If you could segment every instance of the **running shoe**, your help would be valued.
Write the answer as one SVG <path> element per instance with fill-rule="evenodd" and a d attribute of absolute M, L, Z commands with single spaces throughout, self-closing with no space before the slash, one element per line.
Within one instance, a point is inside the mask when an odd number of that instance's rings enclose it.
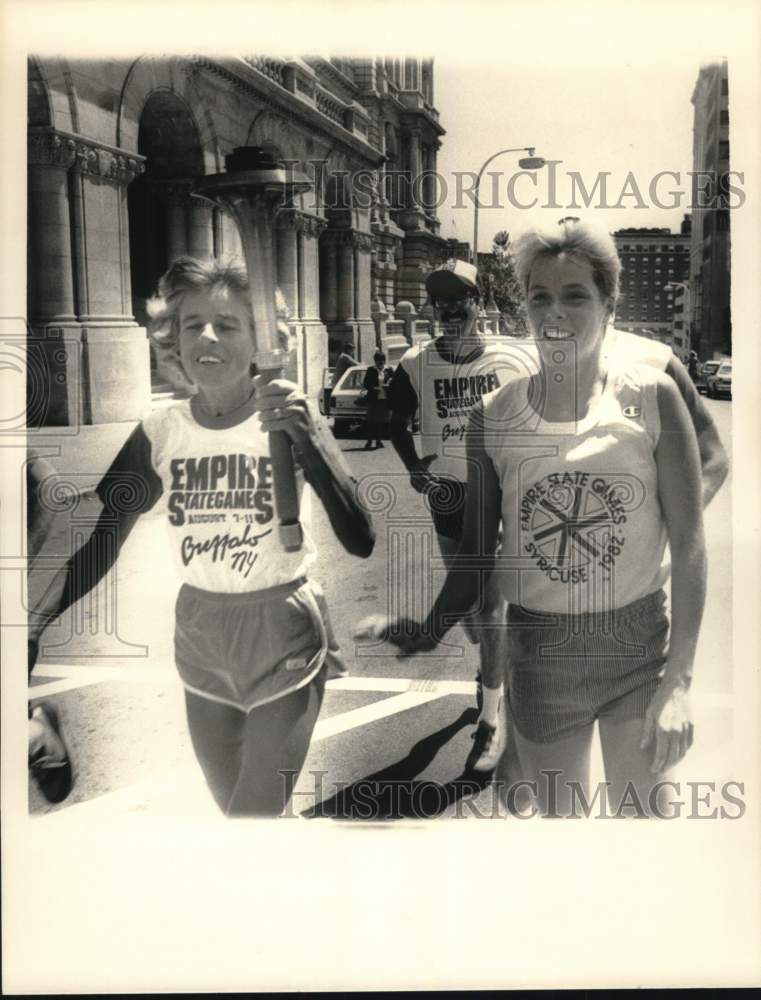
<path fill-rule="evenodd" d="M 44 735 L 29 757 L 29 767 L 31 775 L 47 801 L 53 803 L 60 803 L 69 795 L 73 784 L 73 772 L 67 748 L 61 736 L 59 716 L 56 709 L 48 703 L 39 703 L 32 712 L 31 717 L 39 722 L 43 727 Z"/>
<path fill-rule="evenodd" d="M 484 772 L 489 772 L 495 769 L 505 749 L 505 726 L 503 718 L 499 717 L 496 727 L 481 719 L 473 735 L 474 745 L 466 761 L 466 770 Z"/>

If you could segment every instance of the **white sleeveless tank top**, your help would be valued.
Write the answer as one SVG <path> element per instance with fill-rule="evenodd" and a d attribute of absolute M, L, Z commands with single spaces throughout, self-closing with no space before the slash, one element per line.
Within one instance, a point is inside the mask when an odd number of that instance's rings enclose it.
<path fill-rule="evenodd" d="M 501 483 L 503 541 L 497 569 L 501 590 L 509 602 L 533 609 L 568 614 L 605 611 L 624 606 L 662 587 L 669 574 L 668 563 L 664 563 L 667 535 L 658 495 L 657 472 L 654 455 L 660 431 L 655 368 L 641 365 L 612 369 L 600 400 L 584 420 L 563 424 L 545 422 L 531 409 L 527 399 L 528 379 L 508 386 L 484 399 L 485 445 Z"/>
<path fill-rule="evenodd" d="M 262 431 L 258 415 L 254 413 L 237 426 L 221 429 L 205 428 L 193 418 L 188 400 L 166 409 L 152 412 L 142 424 L 151 445 L 151 463 L 162 481 L 163 493 L 160 502 L 164 508 L 171 550 L 180 580 L 203 590 L 231 593 L 252 592 L 291 582 L 304 576 L 316 553 L 306 531 L 302 550 L 289 553 L 280 545 L 273 490 L 269 436 Z M 302 526 L 306 505 L 306 488 L 302 493 Z"/>

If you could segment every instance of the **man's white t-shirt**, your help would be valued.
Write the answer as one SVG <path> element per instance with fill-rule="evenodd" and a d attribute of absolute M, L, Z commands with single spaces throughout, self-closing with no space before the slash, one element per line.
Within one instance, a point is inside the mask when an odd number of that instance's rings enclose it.
<path fill-rule="evenodd" d="M 515 380 L 530 376 L 540 371 L 538 351 L 534 340 L 497 337 L 484 339 L 483 345 L 458 362 L 441 356 L 436 338 L 412 347 L 404 354 L 399 363 L 417 397 L 422 455 L 435 454 L 436 458 L 429 471 L 438 476 L 449 476 L 463 482 L 467 482 L 467 465 L 464 458 L 464 436 L 471 411 L 483 396 Z M 670 348 L 657 342 L 609 327 L 604 341 L 603 356 L 620 367 L 643 363 L 664 371 L 672 355 Z M 568 362 L 564 353 L 558 361 L 558 370 Z M 560 341 L 557 348 L 562 353 L 569 345 Z M 548 377 L 553 378 L 552 361 L 550 356 Z"/>

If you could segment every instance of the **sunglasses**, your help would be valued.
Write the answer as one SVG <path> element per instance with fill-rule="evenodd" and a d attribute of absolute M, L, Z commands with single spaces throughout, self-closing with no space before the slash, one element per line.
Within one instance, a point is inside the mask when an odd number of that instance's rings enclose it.
<path fill-rule="evenodd" d="M 433 298 L 432 303 L 434 309 L 443 310 L 456 308 L 465 306 L 475 297 L 468 293 L 464 293 L 456 297 L 438 298 Z"/>

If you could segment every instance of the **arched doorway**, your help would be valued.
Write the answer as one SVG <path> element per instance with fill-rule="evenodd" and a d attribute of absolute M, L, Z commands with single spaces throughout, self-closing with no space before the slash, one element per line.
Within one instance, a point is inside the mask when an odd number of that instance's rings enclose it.
<path fill-rule="evenodd" d="M 146 300 L 155 294 L 158 280 L 173 259 L 184 254 L 204 257 L 214 254 L 215 222 L 213 210 L 201 201 L 190 197 L 190 188 L 194 180 L 205 172 L 199 133 L 190 108 L 172 92 L 163 90 L 153 93 L 145 103 L 139 122 L 138 152 L 146 158 L 146 171 L 130 185 L 128 192 L 131 282 L 133 314 L 140 325 L 147 325 Z M 156 385 L 155 362 L 151 356 L 151 381 Z"/>

